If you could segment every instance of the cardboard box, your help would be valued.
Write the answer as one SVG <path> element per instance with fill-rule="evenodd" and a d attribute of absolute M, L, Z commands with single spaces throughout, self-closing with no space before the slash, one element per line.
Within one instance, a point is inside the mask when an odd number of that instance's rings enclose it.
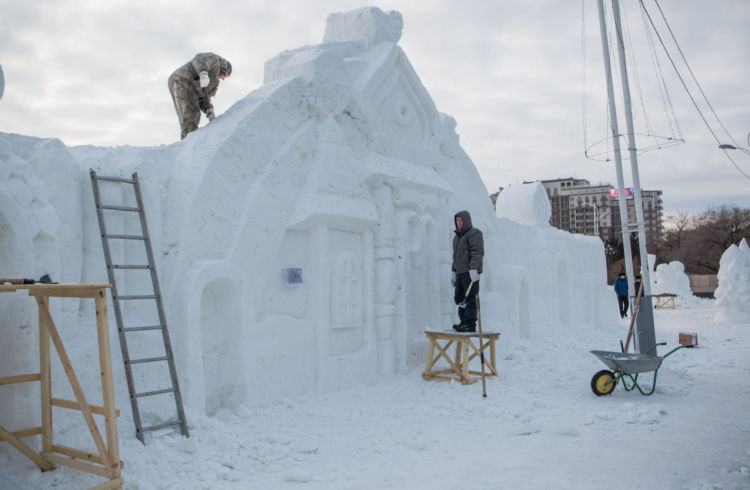
<path fill-rule="evenodd" d="M 698 341 L 697 333 L 689 333 L 679 332 L 679 344 L 680 344 L 686 347 L 697 347 Z"/>

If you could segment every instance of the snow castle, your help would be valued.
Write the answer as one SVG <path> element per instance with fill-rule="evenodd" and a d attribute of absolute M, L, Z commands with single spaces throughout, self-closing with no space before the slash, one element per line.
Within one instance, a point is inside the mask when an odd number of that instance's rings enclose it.
<path fill-rule="evenodd" d="M 101 176 L 139 173 L 185 404 L 210 414 L 219 409 L 277 401 L 288 395 L 375 382 L 377 376 L 404 373 L 425 362 L 424 328 L 448 328 L 456 321 L 450 275 L 453 214 L 466 208 L 485 236 L 486 252 L 481 294 L 484 330 L 501 331 L 500 351 L 526 339 L 573 334 L 613 320 L 615 313 L 614 294 L 607 286 L 603 245 L 597 238 L 565 233 L 550 226 L 547 199 L 539 184 L 526 184 L 500 194 L 497 217 L 485 187 L 472 162 L 459 143 L 455 119 L 439 112 L 398 42 L 403 28 L 401 14 L 370 7 L 329 16 L 323 44 L 283 52 L 266 63 L 264 84 L 183 141 L 159 147 L 67 147 L 58 140 L 0 133 L 0 277 L 38 277 L 45 273 L 62 282 L 107 283 L 88 169 L 93 167 Z M 0 355 L 0 370 L 23 371 L 36 349 L 34 303 L 22 295 L 0 295 L 4 327 Z M 92 342 L 77 306 L 54 305 L 62 334 L 74 343 Z M 121 380 L 120 406 L 127 404 L 119 351 L 113 346 L 115 378 Z M 138 225 L 124 219 L 122 230 Z M 4 401 L 3 412 L 14 412 Z"/>

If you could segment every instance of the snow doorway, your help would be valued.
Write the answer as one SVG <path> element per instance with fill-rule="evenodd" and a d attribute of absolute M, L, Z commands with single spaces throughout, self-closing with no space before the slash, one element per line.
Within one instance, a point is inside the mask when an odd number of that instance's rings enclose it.
<path fill-rule="evenodd" d="M 524 339 L 529 339 L 531 335 L 530 304 L 530 294 L 528 282 L 526 278 L 522 278 L 519 285 L 518 292 L 518 303 L 517 307 L 518 315 L 518 328 L 519 336 Z"/>
<path fill-rule="evenodd" d="M 205 413 L 211 416 L 221 409 L 236 409 L 245 399 L 245 368 L 243 363 L 242 328 L 239 291 L 235 282 L 225 278 L 217 278 L 206 284 L 202 292 L 200 302 L 200 326 L 202 341 L 202 351 L 204 398 Z"/>
<path fill-rule="evenodd" d="M 571 311 L 570 304 L 570 281 L 567 264 L 561 260 L 557 262 L 556 273 L 557 313 L 557 317 L 560 323 L 564 325 L 570 325 L 570 315 Z"/>
<path fill-rule="evenodd" d="M 426 355 L 427 342 L 423 333 L 426 328 L 439 329 L 445 327 L 441 325 L 440 310 L 439 265 L 437 231 L 434 221 L 430 217 L 422 216 L 412 216 L 407 223 L 406 242 L 407 258 L 405 272 L 406 293 L 405 297 L 407 328 L 407 367 L 412 367 L 423 362 Z"/>

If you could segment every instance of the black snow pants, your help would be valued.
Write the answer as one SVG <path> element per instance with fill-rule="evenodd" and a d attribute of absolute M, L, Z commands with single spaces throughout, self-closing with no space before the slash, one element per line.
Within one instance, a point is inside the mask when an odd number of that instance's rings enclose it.
<path fill-rule="evenodd" d="M 477 304 L 476 297 L 479 291 L 479 282 L 474 282 L 467 296 L 466 291 L 471 281 L 469 272 L 457 273 L 454 295 L 455 304 L 458 305 L 465 299 L 465 307 L 458 306 L 458 314 L 461 324 L 474 324 L 477 320 Z"/>

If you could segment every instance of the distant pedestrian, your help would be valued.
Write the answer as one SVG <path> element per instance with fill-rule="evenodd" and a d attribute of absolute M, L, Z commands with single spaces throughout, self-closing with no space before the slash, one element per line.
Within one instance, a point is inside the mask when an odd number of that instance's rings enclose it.
<path fill-rule="evenodd" d="M 476 328 L 476 322 L 478 318 L 476 298 L 479 291 L 480 274 L 483 270 L 483 260 L 484 250 L 483 235 L 480 230 L 472 226 L 471 216 L 468 211 L 460 211 L 454 217 L 455 233 L 453 245 L 452 282 L 455 288 L 454 295 L 455 304 L 458 305 L 458 314 L 460 322 L 452 327 L 459 332 L 474 332 Z"/>
<path fill-rule="evenodd" d="M 625 272 L 621 272 L 617 278 L 614 283 L 614 289 L 617 296 L 619 309 L 620 314 L 621 318 L 626 318 L 629 304 L 628 297 L 628 285 Z"/>
<path fill-rule="evenodd" d="M 180 123 L 182 140 L 190 133 L 197 129 L 200 121 L 201 112 L 205 113 L 210 122 L 215 118 L 215 114 L 211 99 L 216 93 L 220 81 L 231 75 L 232 67 L 228 61 L 213 53 L 199 53 L 192 60 L 176 70 L 169 78 L 168 85 Z"/>
<path fill-rule="evenodd" d="M 634 286 L 634 295 L 637 297 L 641 287 L 642 287 L 642 279 L 641 275 L 637 275 L 636 277 L 635 275 Z"/>

